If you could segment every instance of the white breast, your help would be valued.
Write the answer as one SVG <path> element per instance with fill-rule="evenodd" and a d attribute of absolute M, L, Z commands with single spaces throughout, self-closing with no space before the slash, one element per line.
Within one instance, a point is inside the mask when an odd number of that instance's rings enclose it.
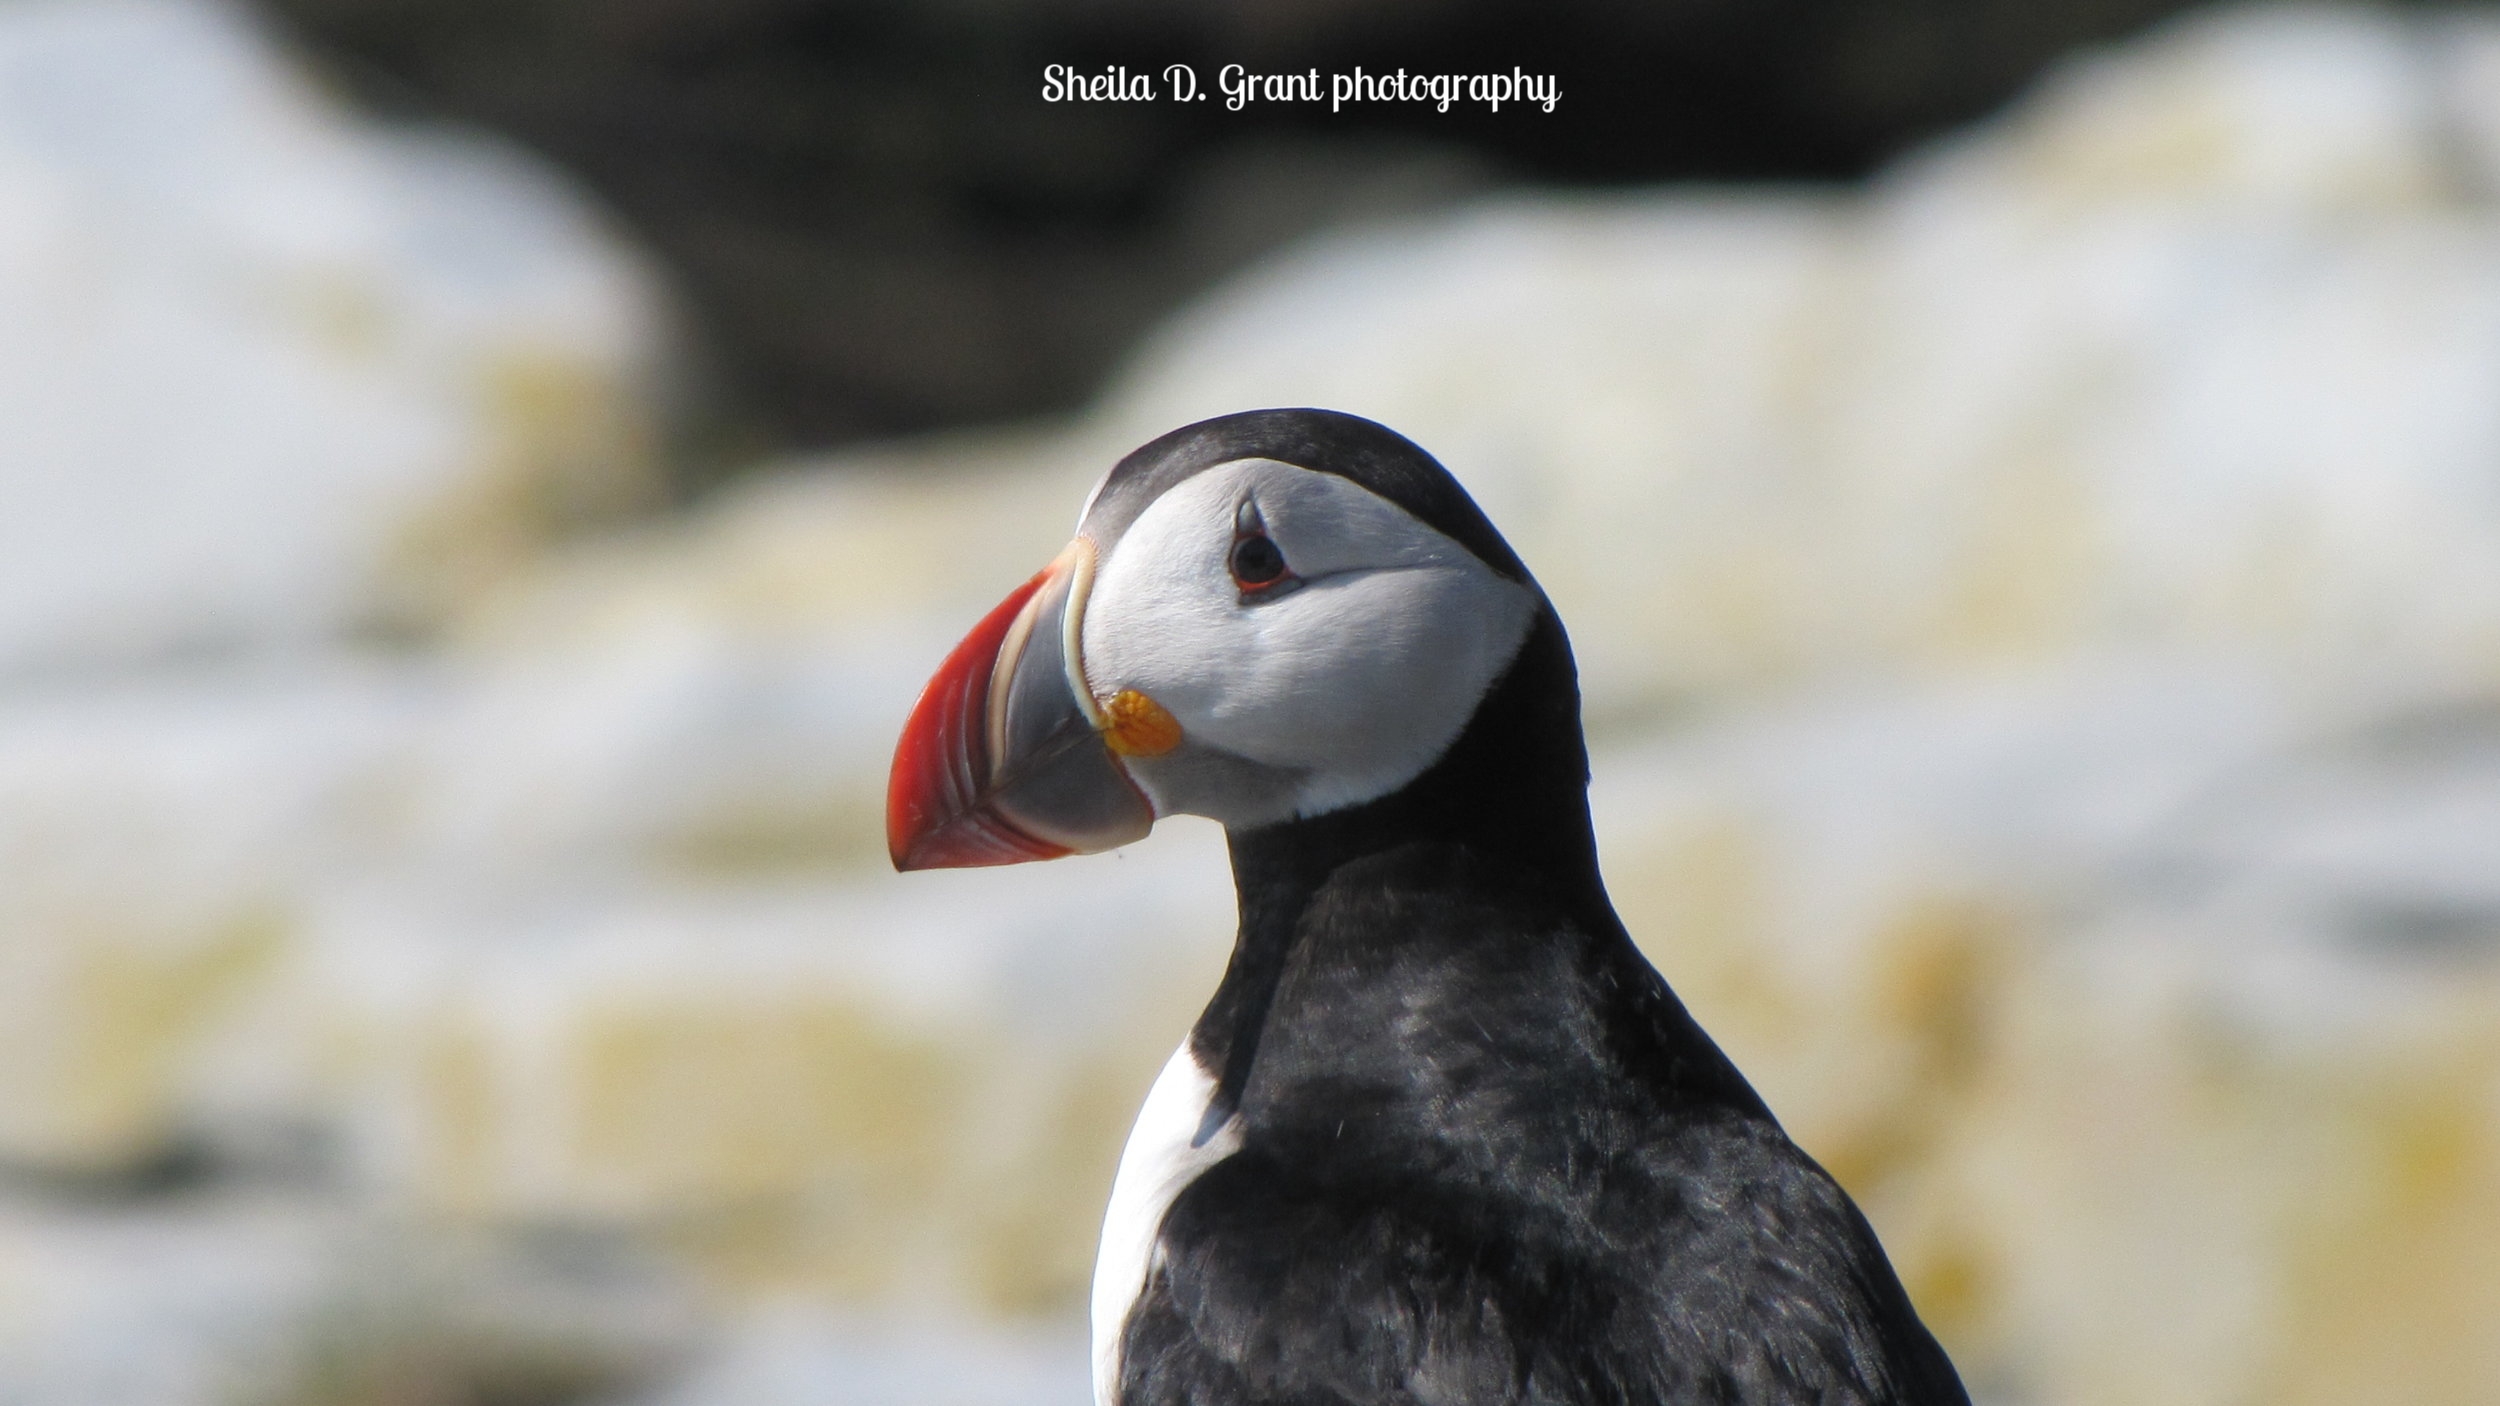
<path fill-rule="evenodd" d="M 1163 1219 L 1177 1195 L 1204 1171 L 1240 1147 L 1239 1119 L 1231 1120 L 1202 1146 L 1192 1146 L 1216 1087 L 1215 1080 L 1200 1067 L 1185 1042 L 1164 1067 L 1144 1103 L 1121 1158 L 1105 1217 L 1093 1280 L 1091 1318 L 1097 1406 L 1116 1406 L 1122 1330 L 1160 1251 L 1158 1240 Z"/>

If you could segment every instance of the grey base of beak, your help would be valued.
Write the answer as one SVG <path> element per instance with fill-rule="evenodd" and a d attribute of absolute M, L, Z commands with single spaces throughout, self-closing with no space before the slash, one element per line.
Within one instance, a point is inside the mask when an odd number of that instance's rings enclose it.
<path fill-rule="evenodd" d="M 1065 651 L 1070 578 L 1063 574 L 1034 596 L 1031 629 L 1018 631 L 1007 641 L 993 676 L 989 701 L 992 787 L 988 802 L 1005 820 L 1035 837 L 1080 853 L 1100 852 L 1144 838 L 1154 825 L 1155 811 L 1104 741 L 1075 695 Z"/>

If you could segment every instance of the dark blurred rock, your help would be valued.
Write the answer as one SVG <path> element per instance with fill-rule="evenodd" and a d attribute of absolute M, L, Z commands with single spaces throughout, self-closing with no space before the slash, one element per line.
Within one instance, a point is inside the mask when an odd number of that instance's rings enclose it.
<path fill-rule="evenodd" d="M 935 0 L 261 0 L 372 101 L 497 127 L 573 168 L 673 267 L 739 416 L 766 436 L 810 444 L 1060 410 L 1079 404 L 1138 333 L 1172 305 L 1258 254 L 1320 224 L 1429 206 L 1496 179 L 1607 183 L 1678 178 L 1843 178 L 1937 129 L 1984 114 L 2065 49 L 2117 36 L 2178 7 L 2174 0 Z M 1361 108 L 1042 102 L 1041 73 L 1048 63 L 1152 69 L 1188 61 L 1210 82 L 1219 67 L 1557 73 L 1565 96 L 1557 112 Z"/>

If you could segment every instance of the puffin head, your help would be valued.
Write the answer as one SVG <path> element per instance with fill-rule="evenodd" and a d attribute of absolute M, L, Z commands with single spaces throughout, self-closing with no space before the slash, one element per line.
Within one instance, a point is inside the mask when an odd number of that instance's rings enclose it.
<path fill-rule="evenodd" d="M 1335 412 L 1293 409 L 1244 412 L 1183 427 L 1129 454 L 1095 488 L 1068 548 L 985 617 L 946 659 L 914 708 L 893 761 L 887 810 L 890 853 L 899 870 L 1002 864 L 1110 849 L 1142 837 L 1160 815 L 1201 814 L 1238 831 L 1334 813 L 1399 792 L 1448 753 L 1550 609 L 1519 560 L 1456 481 L 1422 449 L 1379 424 Z"/>

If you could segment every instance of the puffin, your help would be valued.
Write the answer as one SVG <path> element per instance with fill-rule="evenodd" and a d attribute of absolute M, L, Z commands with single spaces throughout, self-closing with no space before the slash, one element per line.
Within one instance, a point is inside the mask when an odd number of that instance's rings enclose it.
<path fill-rule="evenodd" d="M 1586 795 L 1589 773 L 1574 660 L 1561 620 L 1523 563 L 1450 472 L 1398 432 L 1350 414 L 1300 407 L 1229 414 L 1166 433 L 1115 464 L 1086 501 L 1073 542 L 975 626 L 938 668 L 907 721 L 891 768 L 887 837 L 898 870 L 999 865 L 1107 850 L 1142 838 L 1163 815 L 1207 816 L 1224 827 L 1238 900 L 1239 932 L 1221 984 L 1147 1094 L 1109 1193 L 1091 1299 L 1095 1401 L 1110 1406 L 1967 1406 L 1955 1367 L 1921 1321 L 1870 1225 L 1843 1189 L 1796 1143 L 1633 943 L 1606 895 Z"/>

